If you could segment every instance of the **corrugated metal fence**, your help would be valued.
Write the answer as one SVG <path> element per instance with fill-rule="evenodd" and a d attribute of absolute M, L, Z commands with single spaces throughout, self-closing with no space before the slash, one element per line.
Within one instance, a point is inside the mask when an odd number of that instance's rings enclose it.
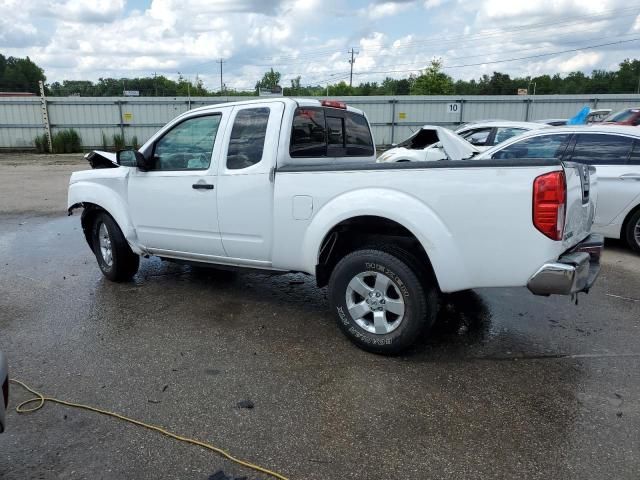
<path fill-rule="evenodd" d="M 337 97 L 349 104 L 366 112 L 372 125 L 376 143 L 380 145 L 401 141 L 423 124 L 454 126 L 471 121 L 486 119 L 518 120 L 522 121 L 551 118 L 569 118 L 585 105 L 595 108 L 610 108 L 616 110 L 640 105 L 640 95 L 549 95 L 527 96 L 397 96 Z M 124 135 L 128 144 L 136 137 L 141 144 L 168 121 L 187 110 L 210 104 L 244 100 L 244 97 L 110 97 L 47 97 L 46 104 L 52 135 L 63 129 L 74 128 L 81 135 L 83 146 L 88 149 L 102 146 L 104 134 L 111 146 L 114 134 Z M 33 149 L 35 137 L 44 132 L 41 97 L 1 97 L 0 102 L 0 149 Z"/>

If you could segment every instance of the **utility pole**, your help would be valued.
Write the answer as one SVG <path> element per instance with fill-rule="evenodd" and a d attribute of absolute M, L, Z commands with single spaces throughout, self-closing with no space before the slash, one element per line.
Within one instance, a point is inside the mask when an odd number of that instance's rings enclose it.
<path fill-rule="evenodd" d="M 157 74 L 155 71 L 153 76 L 154 80 L 155 94 L 156 98 L 158 95 L 157 84 L 156 80 Z"/>
<path fill-rule="evenodd" d="M 226 63 L 222 58 L 215 63 L 220 63 L 220 79 L 221 88 L 220 90 L 222 95 L 224 92 L 223 73 L 223 63 Z"/>
<path fill-rule="evenodd" d="M 47 101 L 46 99 L 44 85 L 43 81 L 38 81 L 39 85 L 41 105 L 42 117 L 48 144 L 48 151 L 53 153 L 51 132 L 49 120 Z"/>
<path fill-rule="evenodd" d="M 353 46 L 350 51 L 351 57 L 349 61 L 350 65 L 350 81 L 349 85 L 350 87 L 352 86 L 353 68 L 355 61 L 354 55 L 358 55 L 359 51 L 354 51 L 354 50 Z"/>

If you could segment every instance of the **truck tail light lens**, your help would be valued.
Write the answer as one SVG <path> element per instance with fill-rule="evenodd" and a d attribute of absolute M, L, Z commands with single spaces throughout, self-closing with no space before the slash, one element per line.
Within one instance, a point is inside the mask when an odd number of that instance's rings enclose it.
<path fill-rule="evenodd" d="M 535 227 L 546 236 L 554 240 L 562 240 L 565 220 L 566 198 L 566 183 L 565 176 L 563 171 L 557 171 L 539 176 L 534 180 L 533 189 L 533 222 Z"/>
<path fill-rule="evenodd" d="M 322 100 L 320 104 L 324 107 L 328 107 L 342 109 L 346 109 L 347 107 L 345 102 L 334 100 Z"/>

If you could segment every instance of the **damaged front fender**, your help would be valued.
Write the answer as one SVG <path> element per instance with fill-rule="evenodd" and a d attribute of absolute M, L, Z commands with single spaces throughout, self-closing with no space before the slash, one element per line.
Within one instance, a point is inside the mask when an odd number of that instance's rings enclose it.
<path fill-rule="evenodd" d="M 88 153 L 83 157 L 87 160 L 93 169 L 110 168 L 116 168 L 120 167 L 117 162 L 117 156 L 115 153 L 103 151 L 99 151 L 95 150 Z"/>

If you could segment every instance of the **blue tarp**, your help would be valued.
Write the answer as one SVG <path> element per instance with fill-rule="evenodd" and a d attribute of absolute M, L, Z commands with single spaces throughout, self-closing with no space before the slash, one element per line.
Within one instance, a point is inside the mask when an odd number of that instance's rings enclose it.
<path fill-rule="evenodd" d="M 575 116 L 571 118 L 567 121 L 567 125 L 583 125 L 587 123 L 587 118 L 590 112 L 590 106 L 584 106 Z"/>

